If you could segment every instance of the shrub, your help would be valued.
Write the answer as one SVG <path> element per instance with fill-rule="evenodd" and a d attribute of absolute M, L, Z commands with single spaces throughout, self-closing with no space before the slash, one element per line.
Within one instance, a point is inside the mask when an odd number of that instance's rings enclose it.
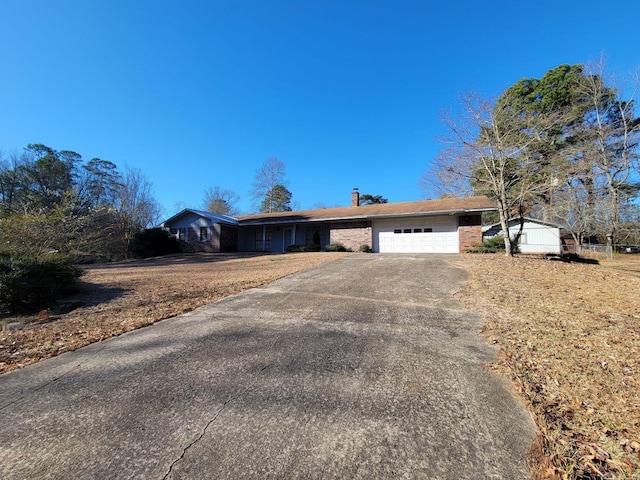
<path fill-rule="evenodd" d="M 70 292 L 76 287 L 76 280 L 85 272 L 63 257 L 53 257 L 42 259 L 12 254 L 1 254 L 0 259 L 0 312 L 8 313 L 32 312 L 52 306 L 57 299 Z"/>
<path fill-rule="evenodd" d="M 366 244 L 362 244 L 359 248 L 359 251 L 365 253 L 371 253 L 372 251 L 371 247 L 370 246 Z"/>
<path fill-rule="evenodd" d="M 505 252 L 505 242 L 504 238 L 500 235 L 496 235 L 496 236 L 485 239 L 481 244 L 471 248 L 467 249 L 467 253 L 494 253 Z M 515 248 L 514 253 L 518 253 L 519 251 L 518 244 L 513 247 Z"/>
<path fill-rule="evenodd" d="M 160 256 L 169 254 L 178 253 L 180 250 L 178 241 L 166 230 L 159 228 L 153 228 L 144 230 L 135 234 L 131 240 L 129 248 L 131 253 L 134 257 L 141 258 Z"/>
<path fill-rule="evenodd" d="M 286 252 L 288 253 L 297 252 L 315 252 L 320 251 L 320 246 L 318 245 L 291 245 L 286 248 Z"/>
<path fill-rule="evenodd" d="M 333 244 L 329 244 L 325 246 L 325 251 L 330 252 L 346 252 L 347 250 L 345 246 L 340 243 L 335 243 Z"/>

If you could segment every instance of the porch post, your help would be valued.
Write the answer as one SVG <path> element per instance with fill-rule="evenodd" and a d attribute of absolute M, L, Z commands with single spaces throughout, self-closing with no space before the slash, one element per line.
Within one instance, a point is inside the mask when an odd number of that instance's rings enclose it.
<path fill-rule="evenodd" d="M 263 251 L 266 251 L 266 225 L 263 225 L 262 240 Z"/>

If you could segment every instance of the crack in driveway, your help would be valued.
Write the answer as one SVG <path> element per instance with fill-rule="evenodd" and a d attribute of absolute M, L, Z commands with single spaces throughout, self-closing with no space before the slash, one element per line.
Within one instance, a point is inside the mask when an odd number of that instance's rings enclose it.
<path fill-rule="evenodd" d="M 259 376 L 276 363 L 275 360 L 260 369 L 255 376 L 253 381 L 244 389 L 242 391 L 226 400 L 215 413 L 213 417 L 208 421 L 198 436 L 185 447 L 183 449 L 181 453 L 169 466 L 162 480 L 167 480 L 171 475 L 174 468 L 181 460 L 183 460 L 188 451 L 204 438 L 210 426 L 213 425 L 220 416 L 227 408 L 231 403 L 241 398 L 257 384 Z M 287 332 L 290 328 L 286 327 L 282 332 L 271 344 L 270 348 L 272 351 L 275 346 L 284 336 L 283 334 Z M 302 317 L 307 319 L 308 313 Z M 297 345 L 298 341 L 291 345 Z"/>
<path fill-rule="evenodd" d="M 184 458 L 189 449 L 196 445 L 206 434 L 208 429 L 219 417 L 229 404 L 239 399 L 254 387 L 258 380 L 258 376 L 273 365 L 274 365 L 274 361 L 260 369 L 253 382 L 250 384 L 242 391 L 236 395 L 226 400 L 210 420 L 206 424 L 199 435 L 183 449 L 179 457 L 172 462 L 162 480 L 167 480 L 170 476 L 174 467 Z"/>

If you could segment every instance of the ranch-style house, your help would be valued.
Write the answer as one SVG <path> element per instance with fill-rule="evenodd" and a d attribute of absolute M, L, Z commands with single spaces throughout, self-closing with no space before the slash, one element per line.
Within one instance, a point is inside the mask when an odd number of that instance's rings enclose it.
<path fill-rule="evenodd" d="M 283 252 L 291 245 L 314 246 L 320 250 L 329 244 L 339 243 L 354 251 L 358 251 L 361 245 L 368 245 L 374 252 L 387 253 L 457 253 L 482 242 L 481 213 L 488 211 L 496 211 L 495 204 L 485 196 L 479 196 L 380 204 L 360 205 L 359 190 L 353 189 L 351 206 L 345 207 L 248 215 L 232 217 L 186 208 L 159 225 L 178 237 L 184 251 L 226 252 L 242 252 L 261 251 L 278 253 Z"/>

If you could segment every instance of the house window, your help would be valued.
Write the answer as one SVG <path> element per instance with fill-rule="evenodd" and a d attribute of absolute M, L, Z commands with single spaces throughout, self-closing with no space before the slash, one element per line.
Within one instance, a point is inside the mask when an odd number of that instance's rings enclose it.
<path fill-rule="evenodd" d="M 404 229 L 404 233 L 411 233 L 412 231 L 409 227 L 408 229 Z"/>
<path fill-rule="evenodd" d="M 181 241 L 186 241 L 186 229 L 184 228 L 179 228 L 178 231 L 178 240 Z"/>
<path fill-rule="evenodd" d="M 255 229 L 255 250 L 260 251 L 271 251 L 271 232 L 268 228 L 263 236 L 263 229 Z"/>
<path fill-rule="evenodd" d="M 200 241 L 207 241 L 208 239 L 208 227 L 200 227 Z"/>
<path fill-rule="evenodd" d="M 433 230 L 432 228 L 424 228 L 423 232 L 424 231 L 425 233 L 429 233 L 434 231 Z"/>
<path fill-rule="evenodd" d="M 394 229 L 394 234 L 398 234 L 402 233 L 402 230 L 400 229 Z"/>
<path fill-rule="evenodd" d="M 414 228 L 413 231 L 415 233 L 422 233 L 422 229 L 420 228 Z"/>

